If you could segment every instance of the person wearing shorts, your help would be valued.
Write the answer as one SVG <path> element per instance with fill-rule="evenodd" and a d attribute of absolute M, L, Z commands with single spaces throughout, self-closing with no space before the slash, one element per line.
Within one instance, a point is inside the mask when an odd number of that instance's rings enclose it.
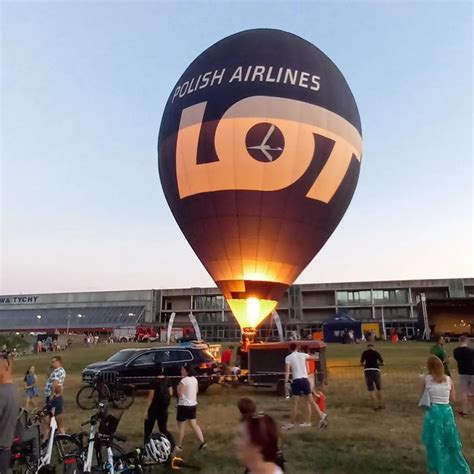
<path fill-rule="evenodd" d="M 52 371 L 47 380 L 44 391 L 47 410 L 51 412 L 54 410 L 59 433 L 65 433 L 64 422 L 64 418 L 63 389 L 66 376 L 66 372 L 62 365 L 62 360 L 60 356 L 53 356 L 51 360 L 51 367 Z M 42 441 L 47 441 L 49 434 L 49 417 L 45 417 L 43 420 L 41 429 L 42 437 Z"/>
<path fill-rule="evenodd" d="M 374 349 L 373 344 L 368 344 L 367 349 L 362 353 L 360 362 L 364 367 L 364 373 L 366 385 L 374 406 L 374 410 L 377 410 L 385 408 L 383 401 L 382 382 L 379 364 L 383 366 L 383 360 L 380 354 Z"/>
<path fill-rule="evenodd" d="M 296 343 L 291 342 L 289 348 L 291 353 L 285 358 L 285 384 L 288 388 L 291 373 L 292 377 L 291 388 L 292 396 L 292 408 L 291 412 L 290 423 L 282 427 L 287 430 L 295 427 L 299 403 L 301 397 L 307 409 L 306 421 L 299 424 L 303 427 L 311 427 L 311 418 L 313 409 L 317 413 L 320 419 L 319 425 L 321 429 L 327 426 L 327 414 L 322 412 L 316 404 L 314 399 L 311 395 L 311 388 L 308 376 L 307 361 L 310 359 L 316 360 L 316 356 L 308 354 L 302 352 L 298 352 Z"/>
<path fill-rule="evenodd" d="M 176 453 L 182 451 L 182 445 L 184 438 L 186 421 L 190 424 L 200 443 L 199 450 L 205 449 L 208 446 L 204 439 L 202 431 L 197 422 L 197 403 L 198 383 L 191 366 L 182 366 L 181 371 L 182 379 L 179 384 L 177 389 L 179 398 L 177 411 L 178 433 L 178 442 L 175 448 Z"/>
<path fill-rule="evenodd" d="M 455 348 L 453 352 L 454 357 L 457 363 L 460 383 L 461 403 L 461 411 L 457 412 L 463 417 L 468 416 L 469 412 L 474 413 L 474 349 L 468 346 L 468 337 L 464 335 L 459 338 L 459 347 Z"/>

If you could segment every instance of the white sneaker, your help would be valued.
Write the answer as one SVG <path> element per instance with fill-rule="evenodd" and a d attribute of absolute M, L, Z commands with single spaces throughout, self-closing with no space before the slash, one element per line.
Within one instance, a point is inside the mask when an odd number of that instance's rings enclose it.
<path fill-rule="evenodd" d="M 323 415 L 319 423 L 319 428 L 326 428 L 328 424 L 327 417 L 328 419 L 328 415 L 325 413 L 323 413 Z"/>
<path fill-rule="evenodd" d="M 302 422 L 304 423 L 300 423 L 299 426 L 302 427 L 310 427 L 313 425 L 309 422 Z"/>
<path fill-rule="evenodd" d="M 295 426 L 296 425 L 292 423 L 288 423 L 288 424 L 282 426 L 282 429 L 285 430 L 290 430 L 294 428 Z"/>

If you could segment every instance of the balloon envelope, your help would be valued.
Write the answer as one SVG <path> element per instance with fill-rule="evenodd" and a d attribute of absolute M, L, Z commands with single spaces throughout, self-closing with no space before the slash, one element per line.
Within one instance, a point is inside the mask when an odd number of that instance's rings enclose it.
<path fill-rule="evenodd" d="M 222 292 L 242 328 L 255 328 L 275 307 L 279 299 L 326 242 L 345 213 L 356 187 L 362 154 L 361 124 L 355 100 L 342 74 L 330 59 L 312 44 L 292 34 L 273 29 L 256 29 L 242 32 L 223 39 L 202 53 L 186 70 L 172 91 L 166 105 L 159 134 L 158 148 L 160 176 L 165 195 L 175 218 L 191 246 Z"/>

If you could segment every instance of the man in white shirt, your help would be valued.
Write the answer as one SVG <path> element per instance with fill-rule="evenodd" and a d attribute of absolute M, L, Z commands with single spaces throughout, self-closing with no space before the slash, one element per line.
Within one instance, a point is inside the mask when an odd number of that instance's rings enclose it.
<path fill-rule="evenodd" d="M 292 400 L 292 405 L 290 423 L 282 427 L 287 430 L 294 428 L 298 411 L 299 400 L 302 398 L 307 407 L 307 420 L 299 425 L 303 427 L 311 427 L 311 420 L 312 410 L 315 410 L 320 419 L 319 427 L 324 429 L 327 425 L 327 415 L 320 410 L 311 394 L 311 389 L 308 376 L 307 363 L 308 359 L 316 360 L 316 356 L 297 351 L 297 344 L 293 342 L 288 345 L 291 352 L 285 359 L 285 385 L 289 387 L 290 371 L 292 376 L 291 390 L 293 395 Z"/>

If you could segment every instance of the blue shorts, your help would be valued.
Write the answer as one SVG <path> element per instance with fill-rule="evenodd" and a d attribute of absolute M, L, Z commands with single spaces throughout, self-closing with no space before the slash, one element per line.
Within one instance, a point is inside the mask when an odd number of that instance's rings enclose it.
<path fill-rule="evenodd" d="M 64 409 L 63 406 L 64 404 L 62 395 L 57 397 L 47 399 L 47 407 L 50 412 L 54 407 L 54 415 L 57 416 L 63 414 Z"/>
<path fill-rule="evenodd" d="M 308 378 L 300 378 L 296 379 L 293 379 L 291 386 L 292 390 L 292 394 L 296 396 L 309 395 L 311 392 L 310 383 Z"/>

